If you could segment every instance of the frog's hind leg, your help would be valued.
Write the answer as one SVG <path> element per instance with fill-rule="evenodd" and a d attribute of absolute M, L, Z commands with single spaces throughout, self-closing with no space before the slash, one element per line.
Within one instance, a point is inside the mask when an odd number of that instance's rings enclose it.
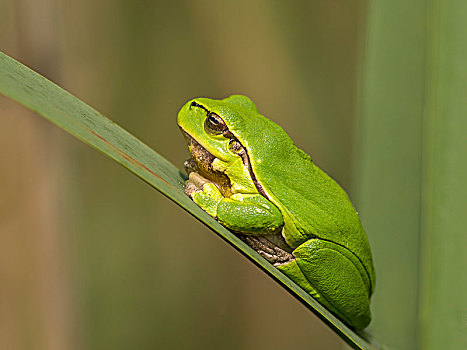
<path fill-rule="evenodd" d="M 312 286 L 303 273 L 297 263 L 297 259 L 293 259 L 285 263 L 275 264 L 274 266 L 282 272 L 291 279 L 315 299 L 329 310 L 347 323 L 350 323 L 344 315 L 343 315 L 328 302 L 317 290 L 314 286 Z"/>
<path fill-rule="evenodd" d="M 346 249 L 332 242 L 315 239 L 310 239 L 298 247 L 293 252 L 294 260 L 286 264 L 276 266 L 322 304 L 349 325 L 359 329 L 365 328 L 370 321 L 371 317 L 369 306 L 369 279 L 359 260 Z"/>

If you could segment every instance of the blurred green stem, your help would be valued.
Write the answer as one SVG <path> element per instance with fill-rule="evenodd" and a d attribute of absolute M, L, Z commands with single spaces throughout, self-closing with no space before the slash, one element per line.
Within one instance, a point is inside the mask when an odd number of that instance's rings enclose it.
<path fill-rule="evenodd" d="M 464 271 L 467 267 L 467 237 L 464 232 L 463 215 L 466 211 L 467 147 L 465 132 L 467 128 L 467 64 L 467 28 L 465 24 L 467 5 L 464 1 L 423 0 L 407 1 L 398 0 L 389 2 L 378 0 L 369 3 L 366 50 L 361 93 L 358 158 L 356 186 L 359 190 L 357 203 L 373 249 L 378 280 L 373 307 L 374 321 L 371 326 L 382 342 L 400 349 L 456 349 L 467 348 L 467 305 L 464 297 L 467 293 L 467 280 Z"/>

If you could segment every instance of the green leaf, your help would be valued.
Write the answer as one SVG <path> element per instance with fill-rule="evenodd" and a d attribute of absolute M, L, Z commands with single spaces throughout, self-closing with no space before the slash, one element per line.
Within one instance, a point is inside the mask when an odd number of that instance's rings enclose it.
<path fill-rule="evenodd" d="M 374 345 L 369 344 L 359 335 L 350 329 L 292 281 L 280 272 L 236 236 L 219 224 L 196 205 L 184 194 L 184 187 L 185 175 L 172 164 L 119 126 L 80 100 L 45 78 L 4 54 L 0 52 L 0 92 L 41 115 L 60 127 L 119 163 L 183 208 L 198 219 L 278 282 L 337 333 L 345 341 L 355 349 L 377 349 Z"/>

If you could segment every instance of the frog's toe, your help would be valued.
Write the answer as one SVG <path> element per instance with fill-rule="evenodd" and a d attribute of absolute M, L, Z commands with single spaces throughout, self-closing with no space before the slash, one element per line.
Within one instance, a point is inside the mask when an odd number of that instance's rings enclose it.
<path fill-rule="evenodd" d="M 212 182 L 208 180 L 199 174 L 195 172 L 191 172 L 189 175 L 189 181 L 190 181 L 201 190 L 202 190 L 204 185 Z"/>
<path fill-rule="evenodd" d="M 188 179 L 185 183 L 184 193 L 193 199 L 193 196 L 195 192 L 202 191 L 194 183 L 189 180 Z"/>
<path fill-rule="evenodd" d="M 203 191 L 205 185 L 207 184 L 211 184 L 212 182 L 206 179 L 197 173 L 192 171 L 189 175 L 189 179 L 185 183 L 185 194 L 186 194 L 192 198 L 193 198 L 194 193 L 201 191 Z"/>

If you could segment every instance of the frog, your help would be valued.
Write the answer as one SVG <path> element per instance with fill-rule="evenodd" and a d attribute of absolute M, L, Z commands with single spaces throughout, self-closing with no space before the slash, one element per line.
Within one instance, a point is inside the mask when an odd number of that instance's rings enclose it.
<path fill-rule="evenodd" d="M 224 99 L 196 98 L 189 101 L 179 111 L 177 121 L 188 146 L 190 157 L 184 164 L 188 177 L 183 190 L 198 206 L 241 239 L 274 266 L 350 327 L 358 330 L 366 327 L 371 322 L 370 300 L 375 284 L 375 271 L 368 239 L 358 214 L 344 189 L 332 178 L 315 164 L 309 155 L 297 147 L 281 126 L 261 114 L 251 99 L 243 95 L 232 95 Z"/>

